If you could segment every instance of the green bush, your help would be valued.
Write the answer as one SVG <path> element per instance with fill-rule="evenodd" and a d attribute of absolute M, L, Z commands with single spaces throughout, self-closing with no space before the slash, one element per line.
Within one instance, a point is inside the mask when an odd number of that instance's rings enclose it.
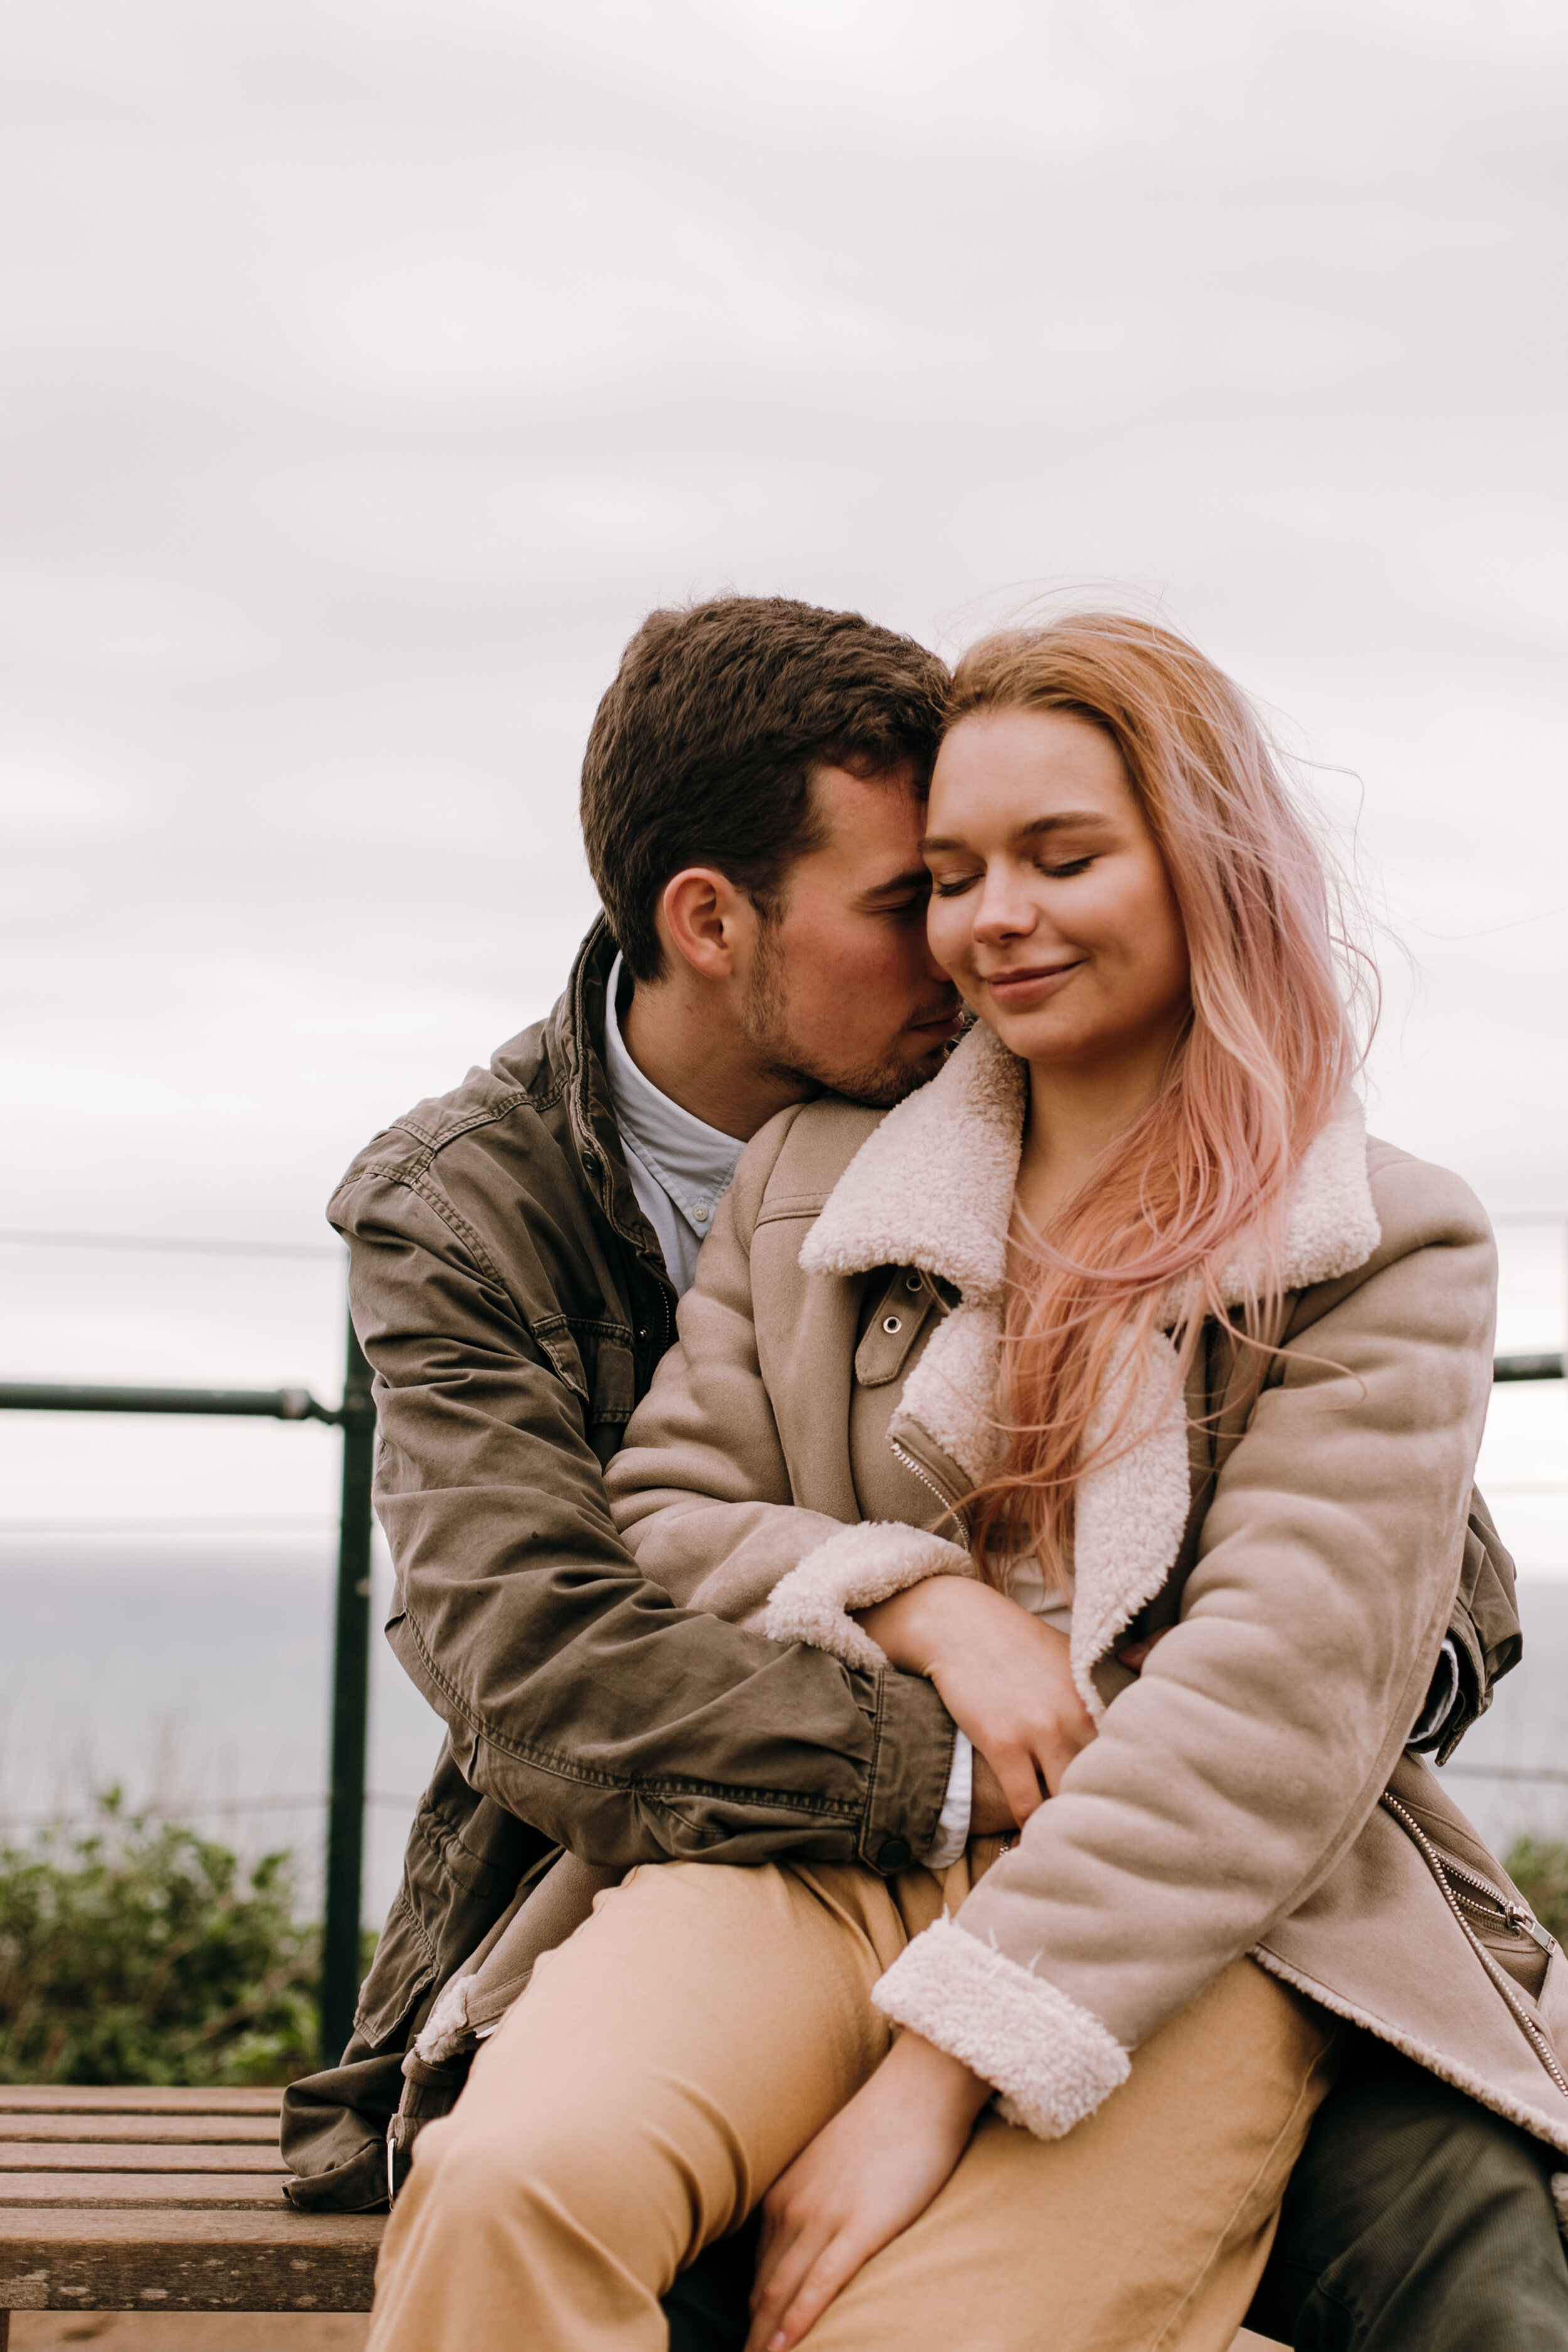
<path fill-rule="evenodd" d="M 128 1816 L 115 1790 L 100 1800 L 100 1821 L 88 1835 L 45 1832 L 29 1847 L 0 1846 L 0 2083 L 214 2084 L 285 2082 L 316 2063 L 319 1935 L 295 1918 L 291 1855 L 271 1853 L 247 1872 L 234 1853 L 183 1825 Z"/>
<path fill-rule="evenodd" d="M 1524 1835 L 1514 1843 L 1506 1858 L 1506 1869 L 1542 1925 L 1563 1945 L 1568 1947 L 1568 1843 L 1536 1840 Z"/>

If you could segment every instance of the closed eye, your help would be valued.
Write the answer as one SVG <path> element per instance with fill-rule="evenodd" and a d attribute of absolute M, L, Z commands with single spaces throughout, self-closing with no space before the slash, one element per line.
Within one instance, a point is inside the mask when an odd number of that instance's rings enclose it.
<path fill-rule="evenodd" d="M 1094 861 L 1092 855 L 1087 855 L 1079 858 L 1060 864 L 1051 864 L 1040 861 L 1040 870 L 1051 878 L 1070 878 L 1088 870 Z"/>

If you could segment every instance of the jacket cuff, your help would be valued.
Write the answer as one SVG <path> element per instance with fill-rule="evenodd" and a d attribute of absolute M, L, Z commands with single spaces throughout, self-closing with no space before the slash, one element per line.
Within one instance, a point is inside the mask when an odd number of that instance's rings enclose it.
<path fill-rule="evenodd" d="M 881 1648 L 847 1612 L 872 1605 L 935 1575 L 975 1573 L 969 1552 L 943 1538 L 900 1522 L 868 1522 L 847 1528 L 816 1549 L 773 1587 L 761 1626 L 767 1637 L 782 1643 L 798 1642 L 827 1651 L 849 1664 L 870 1672 L 886 1668 L 889 1663 Z"/>
<path fill-rule="evenodd" d="M 956 1729 L 933 1685 L 919 1675 L 890 1670 L 875 1677 L 874 1754 L 857 1843 L 857 1859 L 886 1875 L 919 1861 L 936 1838 L 951 1778 Z"/>
<path fill-rule="evenodd" d="M 873 1989 L 872 2002 L 881 2012 L 959 2059 L 996 2087 L 1001 2116 L 1045 2140 L 1060 2138 L 1096 2109 L 1130 2074 L 1130 2058 L 1099 2019 L 1052 1985 L 944 1916 L 914 1939 Z"/>

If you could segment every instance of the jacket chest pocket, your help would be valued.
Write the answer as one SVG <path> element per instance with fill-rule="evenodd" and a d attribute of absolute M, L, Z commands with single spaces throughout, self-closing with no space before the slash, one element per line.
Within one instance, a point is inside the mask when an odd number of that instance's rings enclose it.
<path fill-rule="evenodd" d="M 854 1359 L 855 1379 L 862 1388 L 875 1388 L 887 1385 L 902 1375 L 912 1349 L 940 1303 L 930 1280 L 917 1270 L 897 1268 L 876 1297 Z"/>
<path fill-rule="evenodd" d="M 533 1325 L 533 1334 L 557 1375 L 583 1403 L 590 1427 L 605 1426 L 618 1432 L 629 1418 L 637 1402 L 636 1365 L 630 1331 L 619 1324 L 591 1319 L 557 1317 Z"/>

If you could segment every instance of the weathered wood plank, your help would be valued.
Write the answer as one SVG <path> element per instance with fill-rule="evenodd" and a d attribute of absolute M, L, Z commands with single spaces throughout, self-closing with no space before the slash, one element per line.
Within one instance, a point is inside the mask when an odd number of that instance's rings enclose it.
<path fill-rule="evenodd" d="M 154 2116 L 81 2110 L 68 2115 L 0 2113 L 0 2147 L 121 2142 L 153 2146 L 169 2142 L 186 2146 L 205 2143 L 252 2147 L 276 2147 L 279 2134 L 275 2116 L 231 2116 L 190 2113 Z"/>
<path fill-rule="evenodd" d="M 114 2142 L 64 2146 L 50 2142 L 0 2142 L 0 2204 L 10 2200 L 9 2179 L 21 2173 L 150 2172 L 190 2174 L 283 2172 L 289 2169 L 278 2149 L 247 2146 L 156 2144 Z"/>
<path fill-rule="evenodd" d="M 285 2209 L 270 2212 L 26 2212 L 0 2210 L 0 2309 L 367 2311 L 371 2305 L 375 2252 L 384 2224 L 382 2216 L 294 2214 Z"/>
<path fill-rule="evenodd" d="M 7 2173 L 0 2178 L 0 2215 L 46 2205 L 62 2209 L 153 2208 L 158 2210 L 247 2206 L 284 2210 L 280 2173 L 153 2172 L 37 2172 Z"/>
<path fill-rule="evenodd" d="M 30 2085 L 0 2085 L 0 2114 L 72 2113 L 157 2114 L 202 2113 L 216 2116 L 277 2116 L 280 2107 L 282 2090 L 272 2086 L 210 2089 L 132 2086 L 95 2087 Z"/>

